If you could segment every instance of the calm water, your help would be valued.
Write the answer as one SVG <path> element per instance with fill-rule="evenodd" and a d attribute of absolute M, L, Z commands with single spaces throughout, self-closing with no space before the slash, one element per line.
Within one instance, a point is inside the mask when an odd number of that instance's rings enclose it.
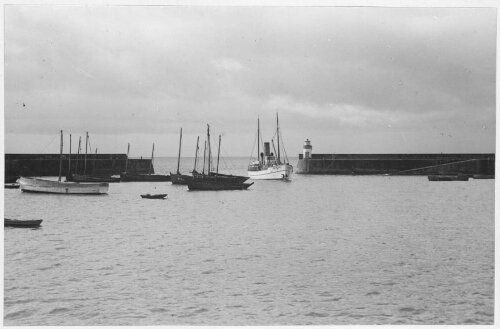
<path fill-rule="evenodd" d="M 17 190 L 5 190 L 5 217 L 44 220 L 40 229 L 4 229 L 4 325 L 313 325 L 335 324 L 494 324 L 494 180 L 471 180 L 467 182 L 428 182 L 426 177 L 340 176 L 314 176 L 294 175 L 292 182 L 257 181 L 248 191 L 188 192 L 187 186 L 174 186 L 169 183 L 119 183 L 110 185 L 109 196 L 67 196 L 27 194 Z M 231 158 L 226 163 L 234 174 L 245 174 L 247 158 Z M 156 172 L 161 173 L 176 170 L 176 159 L 156 159 Z M 168 193 L 167 200 L 148 200 L 139 198 L 143 193 Z M 193 165 L 190 159 L 184 165 L 187 171 Z"/>

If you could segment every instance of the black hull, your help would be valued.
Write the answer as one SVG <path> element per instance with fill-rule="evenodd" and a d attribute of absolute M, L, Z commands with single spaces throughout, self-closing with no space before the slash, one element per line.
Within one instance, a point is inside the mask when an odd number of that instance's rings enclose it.
<path fill-rule="evenodd" d="M 193 191 L 200 190 L 208 191 L 229 190 L 245 190 L 255 183 L 240 183 L 224 181 L 216 181 L 208 180 L 194 179 L 189 181 L 187 185 L 188 185 L 188 189 Z"/>
<path fill-rule="evenodd" d="M 163 194 L 151 195 L 145 194 L 147 195 L 141 195 L 142 198 L 149 199 L 164 199 L 167 195 L 168 194 Z"/>
<path fill-rule="evenodd" d="M 4 184 L 4 188 L 7 189 L 18 189 L 20 186 L 20 184 L 12 183 L 8 183 L 10 184 Z"/>
<path fill-rule="evenodd" d="M 187 185 L 188 181 L 192 180 L 193 178 L 193 176 L 186 175 L 180 174 L 173 174 L 171 173 L 170 175 L 172 184 L 179 185 Z"/>
<path fill-rule="evenodd" d="M 208 181 L 222 181 L 236 183 L 242 183 L 249 179 L 251 177 L 242 176 L 230 175 L 211 173 L 207 175 L 196 173 L 192 175 L 195 177 L 193 178 L 199 180 L 197 179 Z"/>
<path fill-rule="evenodd" d="M 24 221 L 20 220 L 16 220 L 4 219 L 4 227 L 9 227 L 28 228 L 39 227 L 41 223 L 44 220 L 26 220 Z"/>
<path fill-rule="evenodd" d="M 122 173 L 121 175 L 120 173 L 121 182 L 164 182 L 171 181 L 171 177 L 169 175 L 147 174 L 142 175 L 136 174 L 138 175 L 134 174 Z"/>

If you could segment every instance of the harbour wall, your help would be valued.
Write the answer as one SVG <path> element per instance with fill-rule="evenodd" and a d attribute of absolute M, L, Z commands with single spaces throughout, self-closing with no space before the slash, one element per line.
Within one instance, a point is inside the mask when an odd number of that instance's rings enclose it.
<path fill-rule="evenodd" d="M 495 154 L 484 154 L 479 154 L 308 154 L 309 158 L 300 153 L 295 173 L 300 174 L 320 174 L 343 175 L 378 175 L 382 174 L 399 175 L 424 175 L 444 173 L 463 173 L 467 175 L 481 174 L 488 175 L 495 175 Z"/>
<path fill-rule="evenodd" d="M 76 173 L 83 174 L 85 169 L 85 174 L 101 174 L 118 175 L 125 170 L 127 165 L 127 172 L 142 174 L 148 174 L 151 164 L 151 173 L 154 173 L 154 168 L 151 163 L 151 159 L 129 159 L 127 164 L 127 154 L 108 154 L 88 155 L 86 163 L 84 154 L 79 156 L 72 154 L 70 158 L 69 154 L 63 154 L 62 167 L 62 174 L 64 175 L 69 171 Z M 59 176 L 59 170 L 60 154 L 5 154 L 5 178 L 17 176 Z"/>

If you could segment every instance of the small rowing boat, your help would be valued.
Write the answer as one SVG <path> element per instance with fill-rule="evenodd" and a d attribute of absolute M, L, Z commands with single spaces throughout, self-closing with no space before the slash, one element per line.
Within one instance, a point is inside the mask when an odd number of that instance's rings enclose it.
<path fill-rule="evenodd" d="M 141 195 L 142 198 L 153 199 L 163 199 L 168 196 L 166 195 L 168 194 L 152 194 L 154 195 L 147 193 L 149 194 Z"/>
<path fill-rule="evenodd" d="M 39 227 L 41 223 L 44 220 L 17 220 L 4 218 L 4 227 L 15 227 L 26 228 Z"/>

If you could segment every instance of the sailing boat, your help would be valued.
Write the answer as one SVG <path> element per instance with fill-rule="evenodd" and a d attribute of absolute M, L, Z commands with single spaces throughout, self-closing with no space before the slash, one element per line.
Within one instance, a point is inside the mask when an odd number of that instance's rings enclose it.
<path fill-rule="evenodd" d="M 277 115 L 277 125 L 275 135 L 277 138 L 278 150 L 276 151 L 273 140 L 271 141 L 275 153 L 270 152 L 270 142 L 264 142 L 264 152 L 260 153 L 260 123 L 258 118 L 257 147 L 258 145 L 258 160 L 254 160 L 248 167 L 248 175 L 255 180 L 291 180 L 291 176 L 293 171 L 293 167 L 289 163 L 285 152 L 285 161 L 281 161 L 280 148 L 280 136 L 278 114 Z M 274 156 L 276 152 L 277 156 Z"/>
<path fill-rule="evenodd" d="M 96 149 L 94 159 L 94 163 L 92 169 L 92 175 L 86 175 L 87 147 L 89 143 L 88 131 L 86 134 L 86 148 L 85 159 L 84 174 L 78 174 L 77 169 L 75 173 L 68 172 L 66 176 L 66 181 L 81 182 L 120 182 L 120 177 L 112 177 L 111 175 L 101 174 L 94 174 L 95 169 L 96 165 L 97 153 L 97 147 Z M 70 145 L 70 157 L 71 155 L 71 143 Z M 77 167 L 78 169 L 78 158 L 77 160 Z M 80 143 L 79 146 L 80 149 Z M 71 134 L 70 137 L 71 139 Z"/>
<path fill-rule="evenodd" d="M 20 185 L 20 189 L 24 192 L 43 193 L 66 194 L 107 194 L 109 187 L 109 183 L 94 183 L 82 184 L 74 182 L 61 182 L 63 151 L 63 132 L 61 129 L 60 154 L 59 177 L 57 181 L 27 177 L 20 177 L 19 181 Z"/>
<path fill-rule="evenodd" d="M 221 138 L 219 134 L 219 144 L 217 164 L 217 168 L 215 173 L 211 171 L 211 158 L 210 135 L 210 128 L 207 124 L 208 154 L 208 173 L 206 176 L 203 168 L 202 174 L 193 171 L 193 177 L 187 184 L 189 190 L 242 190 L 247 189 L 254 183 L 243 183 L 250 177 L 219 174 L 218 170 L 219 166 Z M 205 158 L 204 160 L 204 166 L 205 164 Z"/>
<path fill-rule="evenodd" d="M 179 170 L 179 168 L 181 157 L 182 132 L 182 127 L 181 130 L 181 136 L 179 142 L 179 156 L 177 159 L 177 173 L 174 174 L 170 173 L 170 176 L 172 180 L 172 184 L 181 185 L 186 185 L 189 181 L 193 179 L 193 176 L 185 175 L 181 174 Z M 200 137 L 198 135 L 198 139 L 196 141 L 196 151 L 194 159 L 194 168 L 192 172 L 192 173 L 196 173 L 196 161 L 198 158 L 198 142 L 200 141 Z"/>
<path fill-rule="evenodd" d="M 166 175 L 154 174 L 151 173 L 152 166 L 154 162 L 154 142 L 153 144 L 151 161 L 150 164 L 148 174 L 136 174 L 127 172 L 127 171 L 120 173 L 120 177 L 122 182 L 159 182 L 170 181 L 171 179 L 170 175 Z M 127 153 L 127 162 L 128 160 L 128 151 Z M 130 144 L 128 150 L 129 152 Z"/>

